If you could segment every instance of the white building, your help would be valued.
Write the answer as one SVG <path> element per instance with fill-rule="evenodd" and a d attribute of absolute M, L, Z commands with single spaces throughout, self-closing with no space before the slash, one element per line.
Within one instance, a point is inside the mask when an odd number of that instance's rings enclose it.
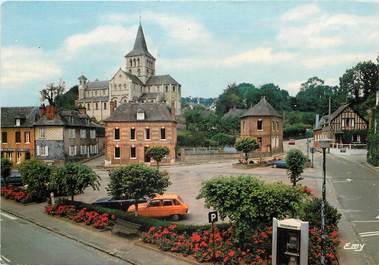
<path fill-rule="evenodd" d="M 155 75 L 155 59 L 148 51 L 142 27 L 140 24 L 132 51 L 125 55 L 126 65 L 125 70 L 120 68 L 113 76 L 110 80 L 100 81 L 88 81 L 84 75 L 79 76 L 79 96 L 76 105 L 85 107 L 88 115 L 95 118 L 99 121 L 106 119 L 117 106 L 124 102 L 165 102 L 170 108 L 174 108 L 177 115 L 181 114 L 181 85 L 173 78 L 169 75 Z"/>

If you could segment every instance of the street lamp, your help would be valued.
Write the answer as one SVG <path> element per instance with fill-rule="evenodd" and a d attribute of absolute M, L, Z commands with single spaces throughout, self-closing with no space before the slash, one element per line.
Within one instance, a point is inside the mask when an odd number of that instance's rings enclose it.
<path fill-rule="evenodd" d="M 324 138 L 326 139 L 321 139 L 319 140 L 319 144 L 322 149 L 323 155 L 323 173 L 322 192 L 321 213 L 321 235 L 322 239 L 321 244 L 321 265 L 325 265 L 325 216 L 325 212 L 326 192 L 326 149 L 329 148 L 332 141 L 331 139 L 328 139 Z"/>

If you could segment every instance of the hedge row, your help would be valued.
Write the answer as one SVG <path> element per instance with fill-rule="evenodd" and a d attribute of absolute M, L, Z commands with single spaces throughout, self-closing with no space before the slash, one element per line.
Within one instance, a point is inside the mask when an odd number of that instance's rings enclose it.
<path fill-rule="evenodd" d="M 112 214 L 116 214 L 117 218 L 136 224 L 141 225 L 140 230 L 144 232 L 148 231 L 152 226 L 157 227 L 168 227 L 174 223 L 174 222 L 167 220 L 156 219 L 152 218 L 148 218 L 140 216 L 135 216 L 134 213 L 129 213 L 125 211 L 103 207 L 95 205 L 85 203 L 78 201 L 65 200 L 64 203 L 74 205 L 80 208 L 85 208 L 99 212 L 104 213 Z M 191 233 L 200 231 L 205 230 L 210 228 L 210 225 L 195 225 L 177 224 L 176 229 L 178 232 L 182 232 Z M 225 229 L 231 226 L 229 224 L 218 224 L 219 229 Z"/>

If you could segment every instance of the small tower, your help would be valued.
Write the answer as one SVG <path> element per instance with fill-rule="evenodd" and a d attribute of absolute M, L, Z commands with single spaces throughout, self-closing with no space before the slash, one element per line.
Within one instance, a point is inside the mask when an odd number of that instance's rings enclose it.
<path fill-rule="evenodd" d="M 77 79 L 79 80 L 78 93 L 79 95 L 78 96 L 79 100 L 84 98 L 84 91 L 87 85 L 87 79 L 83 74 Z"/>
<path fill-rule="evenodd" d="M 133 50 L 128 53 L 125 57 L 126 61 L 126 71 L 137 76 L 144 84 L 149 77 L 155 74 L 155 59 L 149 52 L 146 43 L 143 31 L 141 24 L 140 23 L 134 45 Z"/>

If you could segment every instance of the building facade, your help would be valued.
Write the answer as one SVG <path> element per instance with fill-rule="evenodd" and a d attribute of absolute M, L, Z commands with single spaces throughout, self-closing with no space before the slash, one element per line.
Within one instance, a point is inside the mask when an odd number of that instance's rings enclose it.
<path fill-rule="evenodd" d="M 169 148 L 169 153 L 166 158 L 162 160 L 162 164 L 175 163 L 175 149 L 177 140 L 175 114 L 169 110 L 166 104 L 162 103 L 122 103 L 105 121 L 105 133 L 106 137 L 105 152 L 105 166 L 118 165 L 122 165 L 134 163 L 155 163 L 146 156 L 147 148 L 155 146 L 165 146 Z"/>
<path fill-rule="evenodd" d="M 79 84 L 77 105 L 87 108 L 87 114 L 99 121 L 104 120 L 121 104 L 125 102 L 140 102 L 163 103 L 170 107 L 174 106 L 176 115 L 181 114 L 181 85 L 173 78 L 169 75 L 156 75 L 155 63 L 156 59 L 149 53 L 146 43 L 142 27 L 140 24 L 139 27 L 133 49 L 129 53 L 125 55 L 125 69 L 118 69 L 110 80 L 100 81 L 88 81 L 84 75 L 79 76 Z"/>
<path fill-rule="evenodd" d="M 56 163 L 62 163 L 68 161 L 76 161 L 96 155 L 103 151 L 102 141 L 96 131 L 99 130 L 99 126 L 91 122 L 90 117 L 85 113 L 85 109 L 80 109 L 80 111 L 59 111 L 53 106 L 40 106 L 40 118 L 34 123 L 35 134 L 36 158 L 47 162 Z"/>
<path fill-rule="evenodd" d="M 314 130 L 314 143 L 315 147 L 319 147 L 318 141 L 326 138 L 330 139 L 335 143 L 342 144 L 361 143 L 365 143 L 367 139 L 368 122 L 357 112 L 348 104 L 346 104 L 341 106 L 334 112 L 330 116 L 330 120 L 328 115 L 323 116 L 318 123 L 316 128 Z"/>
<path fill-rule="evenodd" d="M 244 137 L 248 136 L 256 139 L 259 145 L 259 149 L 257 151 L 270 154 L 283 152 L 283 121 L 282 117 L 270 104 L 263 96 L 260 101 L 254 106 L 247 110 L 240 118 L 240 136 Z"/>
<path fill-rule="evenodd" d="M 13 166 L 15 166 L 25 160 L 33 159 L 35 156 L 35 136 L 34 123 L 38 117 L 38 107 L 3 107 L 1 110 L 1 157 L 7 158 L 11 161 Z"/>

